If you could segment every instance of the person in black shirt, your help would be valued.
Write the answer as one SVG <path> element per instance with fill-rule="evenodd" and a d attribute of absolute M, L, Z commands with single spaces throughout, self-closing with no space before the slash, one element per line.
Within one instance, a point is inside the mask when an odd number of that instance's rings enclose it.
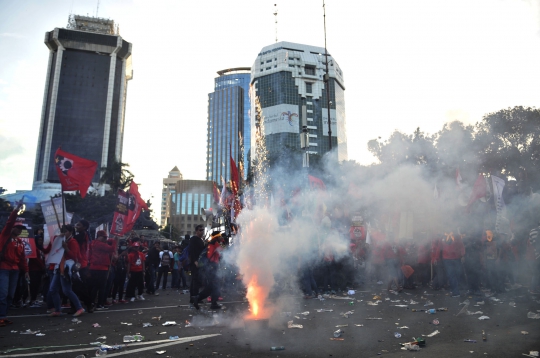
<path fill-rule="evenodd" d="M 155 242 L 153 247 L 148 251 L 146 262 L 146 265 L 150 279 L 146 286 L 147 293 L 151 295 L 155 295 L 155 289 L 156 271 L 159 266 L 160 260 L 159 254 L 161 250 L 159 242 Z"/>
<path fill-rule="evenodd" d="M 195 235 L 190 238 L 188 251 L 190 262 L 191 275 L 191 279 L 190 294 L 191 298 L 190 302 L 193 303 L 193 300 L 197 298 L 199 292 L 200 284 L 199 272 L 198 263 L 198 259 L 201 253 L 204 249 L 205 245 L 203 238 L 204 232 L 204 225 L 197 225 L 195 228 Z"/>

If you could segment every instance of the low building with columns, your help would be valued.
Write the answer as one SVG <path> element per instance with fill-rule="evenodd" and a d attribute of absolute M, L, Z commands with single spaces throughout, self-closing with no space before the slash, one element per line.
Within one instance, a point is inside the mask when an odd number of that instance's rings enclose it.
<path fill-rule="evenodd" d="M 127 85 L 132 78 L 131 54 L 133 46 L 119 35 L 119 31 L 113 20 L 83 16 L 72 15 L 67 28 L 58 28 L 46 33 L 44 41 L 49 50 L 49 57 L 37 147 L 33 189 L 50 189 L 59 183 L 53 159 L 55 151 L 59 147 L 68 152 L 98 162 L 98 167 L 93 182 L 98 182 L 101 174 L 99 169 L 115 161 L 121 161 L 122 153 Z"/>

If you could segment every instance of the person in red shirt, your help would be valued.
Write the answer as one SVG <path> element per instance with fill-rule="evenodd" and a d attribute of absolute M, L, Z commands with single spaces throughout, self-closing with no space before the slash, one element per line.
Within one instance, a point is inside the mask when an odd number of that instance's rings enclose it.
<path fill-rule="evenodd" d="M 28 264 L 30 279 L 30 307 L 41 307 L 41 304 L 36 302 L 37 297 L 40 286 L 42 282 L 42 276 L 46 273 L 45 266 L 45 258 L 43 250 L 43 236 L 39 234 L 35 236 L 36 254 L 37 257 L 28 259 Z M 42 232 L 44 230 L 39 230 Z"/>
<path fill-rule="evenodd" d="M 145 271 L 145 257 L 144 253 L 140 252 L 139 249 L 140 245 L 139 242 L 134 242 L 129 249 L 128 260 L 127 272 L 128 282 L 126 292 L 126 298 L 129 298 L 131 302 L 135 301 L 135 297 L 140 300 L 144 300 L 144 297 L 142 296 L 144 288 L 143 272 Z M 135 288 L 139 289 L 138 290 L 138 296 L 135 296 Z"/>
<path fill-rule="evenodd" d="M 8 309 L 12 301 L 14 296 L 19 275 L 19 271 L 25 272 L 25 278 L 29 280 L 28 268 L 25 256 L 24 245 L 19 237 L 24 227 L 21 223 L 16 222 L 17 216 L 22 204 L 18 204 L 9 217 L 0 235 L 0 249 L 3 257 L 0 261 L 0 327 L 13 323 L 6 318 Z"/>
<path fill-rule="evenodd" d="M 421 285 L 425 287 L 429 284 L 430 278 L 431 249 L 431 243 L 427 238 L 420 242 L 417 248 L 417 262 L 418 278 Z"/>
<path fill-rule="evenodd" d="M 91 301 L 90 289 L 90 277 L 89 260 L 88 262 L 89 254 L 88 252 L 90 243 L 90 237 L 88 232 L 89 222 L 85 220 L 80 220 L 75 225 L 75 232 L 73 236 L 79 245 L 80 256 L 80 260 L 79 262 L 81 267 L 79 273 L 81 280 L 73 283 L 73 290 L 84 304 L 89 312 L 92 311 L 94 302 Z"/>
<path fill-rule="evenodd" d="M 442 263 L 444 266 L 450 287 L 452 291 L 452 297 L 460 297 L 459 284 L 459 279 L 461 275 L 461 265 L 464 259 L 465 249 L 461 235 L 452 231 L 445 234 L 442 239 L 437 243 L 442 253 Z M 436 260 L 434 263 L 436 265 L 440 262 Z"/>
<path fill-rule="evenodd" d="M 80 254 L 79 245 L 73 236 L 74 230 L 73 225 L 64 225 L 61 231 L 62 235 L 54 238 L 57 240 L 62 240 L 62 246 L 64 250 L 63 256 L 59 264 L 55 264 L 54 275 L 51 282 L 49 291 L 53 301 L 55 311 L 49 315 L 53 317 L 61 316 L 61 306 L 60 289 L 75 306 L 76 311 L 73 316 L 77 317 L 81 315 L 85 312 L 77 296 L 72 289 L 72 280 L 70 271 L 70 267 L 81 261 Z"/>
<path fill-rule="evenodd" d="M 388 242 L 384 246 L 383 251 L 387 270 L 388 286 L 388 291 L 391 291 L 393 286 L 395 286 L 398 292 L 403 290 L 403 289 L 399 282 L 400 272 L 400 268 L 403 263 L 404 251 L 402 247 L 396 241 L 392 233 L 388 234 Z"/>
<path fill-rule="evenodd" d="M 89 253 L 89 258 L 90 278 L 89 282 L 90 286 L 90 299 L 93 304 L 98 297 L 96 310 L 103 310 L 108 309 L 105 307 L 106 295 L 107 297 L 106 287 L 111 259 L 116 250 L 116 239 L 112 245 L 107 244 L 107 235 L 105 231 L 101 230 L 97 232 L 97 239 L 90 244 Z"/>

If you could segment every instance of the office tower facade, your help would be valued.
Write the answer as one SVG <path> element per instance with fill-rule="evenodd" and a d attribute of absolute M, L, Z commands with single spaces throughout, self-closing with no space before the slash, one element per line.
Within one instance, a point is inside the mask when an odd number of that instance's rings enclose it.
<path fill-rule="evenodd" d="M 175 188 L 175 193 L 170 195 L 169 218 L 170 222 L 181 235 L 193 235 L 195 227 L 199 224 L 207 225 L 201 218 L 200 211 L 201 208 L 209 209 L 212 205 L 213 187 L 213 182 L 200 180 L 177 180 Z"/>
<path fill-rule="evenodd" d="M 160 226 L 165 227 L 168 223 L 169 216 L 170 196 L 176 194 L 175 188 L 177 181 L 183 179 L 183 176 L 179 169 L 175 166 L 169 173 L 167 178 L 163 179 L 162 197 L 161 204 L 161 217 Z"/>
<path fill-rule="evenodd" d="M 208 95 L 207 157 L 206 179 L 221 184 L 221 175 L 226 180 L 230 180 L 230 155 L 232 149 L 232 157 L 240 168 L 244 178 L 248 173 L 251 143 L 250 104 L 249 96 L 250 76 L 250 67 L 241 67 L 216 72 L 220 75 L 215 80 L 214 91 Z"/>
<path fill-rule="evenodd" d="M 271 164 L 284 157 L 288 157 L 293 153 L 301 154 L 300 134 L 302 130 L 302 121 L 305 114 L 309 139 L 309 147 L 307 151 L 311 156 L 322 156 L 330 150 L 328 135 L 328 105 L 327 96 L 330 95 L 330 109 L 332 150 L 337 150 L 337 157 L 340 161 L 347 160 L 347 143 L 344 95 L 345 87 L 342 71 L 334 58 L 328 54 L 329 68 L 329 84 L 327 89 L 324 80 L 326 69 L 325 48 L 287 42 L 278 42 L 262 49 L 252 67 L 251 82 L 252 146 L 252 153 L 255 153 L 255 129 L 257 125 L 263 124 L 268 158 Z M 305 105 L 305 113 L 301 110 Z"/>
<path fill-rule="evenodd" d="M 98 162 L 98 167 L 93 182 L 98 182 L 101 174 L 99 169 L 115 161 L 121 161 L 123 140 L 127 85 L 132 76 L 131 56 L 132 45 L 120 36 L 117 28 L 112 20 L 75 15 L 71 17 L 67 28 L 57 28 L 45 34 L 45 44 L 49 50 L 49 56 L 35 166 L 34 179 L 34 187 L 47 183 L 59 183 L 53 157 L 58 146 L 68 152 Z"/>

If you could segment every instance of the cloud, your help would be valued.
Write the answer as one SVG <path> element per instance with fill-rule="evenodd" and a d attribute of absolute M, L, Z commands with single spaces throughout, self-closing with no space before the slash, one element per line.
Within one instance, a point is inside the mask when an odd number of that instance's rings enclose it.
<path fill-rule="evenodd" d="M 8 83 L 8 82 L 0 78 L 0 85 L 7 85 Z"/>
<path fill-rule="evenodd" d="M 19 144 L 19 140 L 11 137 L 7 137 L 3 135 L 0 135 L 0 161 L 3 161 L 13 156 L 23 154 L 24 150 L 23 146 Z"/>
<path fill-rule="evenodd" d="M 27 36 L 20 34 L 16 33 L 12 33 L 4 32 L 5 33 L 0 33 L 0 37 L 18 38 L 26 38 Z"/>

